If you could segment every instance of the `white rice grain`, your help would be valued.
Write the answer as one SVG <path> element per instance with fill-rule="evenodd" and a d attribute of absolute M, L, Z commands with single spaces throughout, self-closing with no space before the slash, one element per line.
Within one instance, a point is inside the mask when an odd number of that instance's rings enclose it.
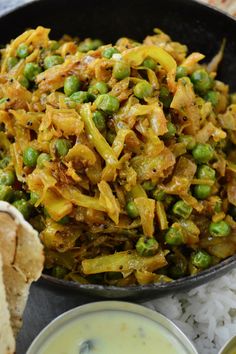
<path fill-rule="evenodd" d="M 207 284 L 191 290 L 187 293 L 181 293 L 152 301 L 144 304 L 163 314 L 175 322 L 175 323 L 194 343 L 199 353 L 204 354 L 216 354 L 229 338 L 236 334 L 236 269 L 226 275 Z"/>

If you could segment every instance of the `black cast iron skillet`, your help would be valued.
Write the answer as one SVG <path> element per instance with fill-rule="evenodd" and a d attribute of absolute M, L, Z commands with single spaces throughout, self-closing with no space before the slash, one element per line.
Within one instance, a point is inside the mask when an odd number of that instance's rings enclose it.
<path fill-rule="evenodd" d="M 90 0 L 84 1 L 78 0 L 41 0 L 22 7 L 0 19 L 0 43 L 5 43 L 18 35 L 28 27 L 33 27 L 40 25 L 52 28 L 51 38 L 58 38 L 65 33 L 82 37 L 91 37 L 100 38 L 107 42 L 113 42 L 120 37 L 128 36 L 141 41 L 147 34 L 151 34 L 153 28 L 158 27 L 170 34 L 172 38 L 188 45 L 190 51 L 199 51 L 206 54 L 206 60 L 210 60 L 219 49 L 223 38 L 227 39 L 224 57 L 218 77 L 230 85 L 231 89 L 236 91 L 236 21 L 220 12 L 192 0 Z M 209 281 L 225 273 L 236 265 L 236 256 L 232 256 L 216 266 L 202 272 L 195 276 L 190 276 L 165 284 L 155 284 L 143 286 L 132 286 L 124 288 L 119 288 L 111 286 L 93 285 L 83 285 L 76 283 L 59 280 L 44 274 L 41 281 L 65 288 L 65 292 L 74 290 L 89 294 L 94 297 L 119 298 L 130 298 L 138 300 L 152 298 L 169 293 L 174 293 L 179 290 L 186 290 Z"/>

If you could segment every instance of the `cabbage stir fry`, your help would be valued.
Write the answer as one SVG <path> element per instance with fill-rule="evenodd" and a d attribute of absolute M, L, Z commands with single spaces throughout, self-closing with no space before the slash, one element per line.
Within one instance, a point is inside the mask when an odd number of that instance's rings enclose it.
<path fill-rule="evenodd" d="M 229 87 L 216 78 L 217 67 L 222 57 L 223 48 L 208 65 L 199 63 L 205 56 L 197 51 L 188 55 L 186 46 L 171 40 L 169 36 L 157 29 L 141 43 L 127 38 L 120 38 L 115 45 L 105 45 L 100 40 L 88 38 L 82 41 L 65 35 L 60 41 L 49 40 L 49 29 L 39 27 L 34 30 L 26 31 L 1 50 L 0 99 L 0 199 L 11 202 L 39 232 L 46 252 L 45 272 L 59 278 L 86 283 L 110 284 L 120 286 L 170 281 L 177 278 L 197 273 L 236 253 L 236 97 L 229 94 Z"/>

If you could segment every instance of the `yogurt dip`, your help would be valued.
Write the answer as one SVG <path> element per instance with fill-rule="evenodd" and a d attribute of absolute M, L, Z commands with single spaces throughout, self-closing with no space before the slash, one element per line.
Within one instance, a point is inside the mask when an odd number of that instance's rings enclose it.
<path fill-rule="evenodd" d="M 70 311 L 53 321 L 32 344 L 27 354 L 120 354 L 197 354 L 196 350 L 180 330 L 171 322 L 161 315 L 153 311 L 138 305 L 123 302 L 107 301 L 86 305 Z"/>
<path fill-rule="evenodd" d="M 39 354 L 69 354 L 87 353 L 106 354 L 141 354 L 145 353 L 152 354 L 187 354 L 186 350 L 171 333 L 160 325 L 149 319 L 143 316 L 123 311 L 111 311 L 101 311 L 84 315 L 69 323 L 63 326 L 47 340 L 38 353 Z"/>

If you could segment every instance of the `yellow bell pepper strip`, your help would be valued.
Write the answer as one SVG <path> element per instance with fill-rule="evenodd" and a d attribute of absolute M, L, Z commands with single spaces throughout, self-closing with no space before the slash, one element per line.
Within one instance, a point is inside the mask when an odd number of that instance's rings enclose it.
<path fill-rule="evenodd" d="M 123 52 L 122 55 L 123 59 L 128 62 L 132 66 L 139 66 L 143 62 L 145 58 L 150 57 L 155 60 L 166 70 L 167 74 L 167 83 L 169 88 L 171 92 L 174 92 L 176 88 L 175 80 L 177 64 L 173 57 L 163 49 L 159 47 L 152 45 L 142 45 L 142 46 L 129 49 Z"/>

